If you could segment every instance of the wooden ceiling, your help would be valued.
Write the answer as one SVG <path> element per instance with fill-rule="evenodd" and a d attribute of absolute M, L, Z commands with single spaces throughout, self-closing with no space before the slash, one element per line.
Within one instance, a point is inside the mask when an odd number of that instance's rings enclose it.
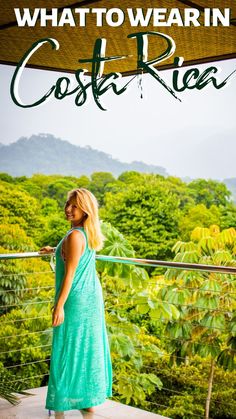
<path fill-rule="evenodd" d="M 184 57 L 184 65 L 190 65 L 227 59 L 236 58 L 236 1 L 200 0 L 193 1 L 161 0 L 157 1 L 147 0 L 125 0 L 119 3 L 112 0 L 107 1 L 103 0 L 94 1 L 90 0 L 78 1 L 72 4 L 69 0 L 16 0 L 1 0 L 0 29 L 0 63 L 5 64 L 16 65 L 33 43 L 42 38 L 55 38 L 61 46 L 58 50 L 52 50 L 51 46 L 46 44 L 33 54 L 27 66 L 35 68 L 72 72 L 79 68 L 86 68 L 90 71 L 90 64 L 80 64 L 78 60 L 92 57 L 94 43 L 97 38 L 106 38 L 107 42 L 106 55 L 110 56 L 119 55 L 129 55 L 129 58 L 106 63 L 104 74 L 116 70 L 124 75 L 135 74 L 137 66 L 137 51 L 136 40 L 127 38 L 130 33 L 144 31 L 156 31 L 164 33 L 172 37 L 176 44 L 176 50 L 174 56 Z M 190 7 L 199 9 L 202 14 L 205 8 L 231 8 L 231 23 L 228 28 L 221 25 L 214 27 L 197 26 L 183 27 L 175 25 L 168 27 L 154 27 L 151 19 L 149 27 L 131 27 L 127 17 L 121 27 L 112 27 L 105 24 L 101 27 L 96 26 L 95 14 L 88 14 L 86 27 L 75 26 L 53 27 L 50 24 L 46 27 L 41 27 L 39 19 L 34 27 L 18 27 L 13 7 L 21 8 L 28 7 L 30 2 L 30 9 L 43 7 L 48 9 L 57 8 L 60 14 L 64 8 L 104 8 L 108 9 L 120 7 L 125 11 L 129 8 L 178 8 L 182 14 L 185 9 Z M 165 42 L 160 38 L 149 36 L 149 58 L 158 56 L 166 47 Z M 158 65 L 159 69 L 173 68 L 173 57 Z M 199 21 L 203 21 L 202 15 Z"/>

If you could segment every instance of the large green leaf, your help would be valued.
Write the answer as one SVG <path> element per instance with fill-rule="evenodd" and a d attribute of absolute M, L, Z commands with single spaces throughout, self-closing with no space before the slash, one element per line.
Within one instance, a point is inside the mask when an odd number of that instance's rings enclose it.
<path fill-rule="evenodd" d="M 118 334 L 113 334 L 111 337 L 111 341 L 110 345 L 111 347 L 111 351 L 113 351 L 123 357 L 127 356 L 132 357 L 135 351 L 133 343 L 130 337 L 120 333 L 116 333 Z"/>

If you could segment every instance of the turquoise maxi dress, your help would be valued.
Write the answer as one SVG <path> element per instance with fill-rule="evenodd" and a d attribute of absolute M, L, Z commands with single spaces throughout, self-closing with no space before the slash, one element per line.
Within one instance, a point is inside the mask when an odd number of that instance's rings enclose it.
<path fill-rule="evenodd" d="M 59 296 L 61 285 L 64 278 L 65 268 L 64 261 L 62 257 L 62 241 L 75 229 L 79 230 L 84 236 L 86 243 L 84 251 L 77 266 L 70 291 L 64 306 L 64 323 L 53 327 L 53 334 L 49 378 L 45 409 L 57 411 L 62 411 L 85 408 L 95 406 L 105 402 L 106 398 L 112 396 L 112 368 L 109 344 L 106 328 L 103 296 L 102 289 L 95 267 L 95 250 L 89 249 L 86 231 L 83 227 L 76 227 L 68 231 L 65 237 L 61 240 L 56 249 L 55 303 Z"/>

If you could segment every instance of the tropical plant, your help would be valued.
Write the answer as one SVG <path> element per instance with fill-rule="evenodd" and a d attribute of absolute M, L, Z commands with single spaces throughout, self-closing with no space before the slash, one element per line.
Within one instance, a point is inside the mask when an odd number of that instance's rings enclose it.
<path fill-rule="evenodd" d="M 8 370 L 4 368 L 2 363 L 0 361 L 0 398 L 6 400 L 13 405 L 18 405 L 20 402 L 19 398 L 17 397 L 15 393 L 16 393 L 27 396 L 31 396 L 34 394 L 25 391 L 21 389 L 21 385 L 19 382 L 15 384 L 11 384 L 14 378 L 14 374 L 11 374 Z"/>
<path fill-rule="evenodd" d="M 138 313 L 134 313 L 130 311 L 131 307 L 130 302 L 135 294 L 146 288 L 148 284 L 148 274 L 142 267 L 120 263 L 112 263 L 108 260 L 111 256 L 128 257 L 136 257 L 132 247 L 122 234 L 108 223 L 102 222 L 102 231 L 106 238 L 105 244 L 101 252 L 104 257 L 102 261 L 97 261 L 97 269 L 100 276 L 103 288 L 106 313 L 106 321 L 110 345 L 114 368 L 114 399 L 130 403 L 145 405 L 146 398 L 154 392 L 157 386 L 160 390 L 162 386 L 161 381 L 154 372 L 145 371 L 145 365 L 148 365 L 151 359 L 155 360 L 161 356 L 163 352 L 158 348 L 159 340 L 147 335 L 141 324 L 142 315 Z"/>
<path fill-rule="evenodd" d="M 234 275 L 217 272 L 191 271 L 168 269 L 162 281 L 167 281 L 165 286 L 161 286 L 156 296 L 166 303 L 170 308 L 173 304 L 179 312 L 178 320 L 167 321 L 162 335 L 163 339 L 167 338 L 166 348 L 171 354 L 174 362 L 180 363 L 197 355 L 209 361 L 209 368 L 208 387 L 205 410 L 205 418 L 209 419 L 210 406 L 215 366 L 219 365 L 226 369 L 231 371 L 235 368 L 236 328 L 236 317 L 234 313 L 236 305 L 236 279 Z M 195 263 L 210 265 L 236 266 L 235 256 L 236 252 L 236 230 L 232 228 L 221 231 L 218 226 L 213 225 L 209 228 L 197 228 L 193 230 L 190 243 L 177 242 L 173 249 L 176 254 L 174 260 L 178 262 Z"/>

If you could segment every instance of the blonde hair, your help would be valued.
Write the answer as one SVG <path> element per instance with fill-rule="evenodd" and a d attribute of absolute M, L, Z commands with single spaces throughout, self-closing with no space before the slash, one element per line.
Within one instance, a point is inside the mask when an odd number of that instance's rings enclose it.
<path fill-rule="evenodd" d="M 98 208 L 99 206 L 96 197 L 88 190 L 84 188 L 77 188 L 79 189 L 74 189 L 69 192 L 67 197 L 67 201 L 68 201 L 74 198 L 77 204 L 80 208 L 85 214 L 85 218 L 83 222 L 84 230 L 86 231 L 88 240 L 88 247 L 98 251 L 102 249 L 104 244 L 105 238 L 101 231 L 100 220 L 99 221 Z"/>

